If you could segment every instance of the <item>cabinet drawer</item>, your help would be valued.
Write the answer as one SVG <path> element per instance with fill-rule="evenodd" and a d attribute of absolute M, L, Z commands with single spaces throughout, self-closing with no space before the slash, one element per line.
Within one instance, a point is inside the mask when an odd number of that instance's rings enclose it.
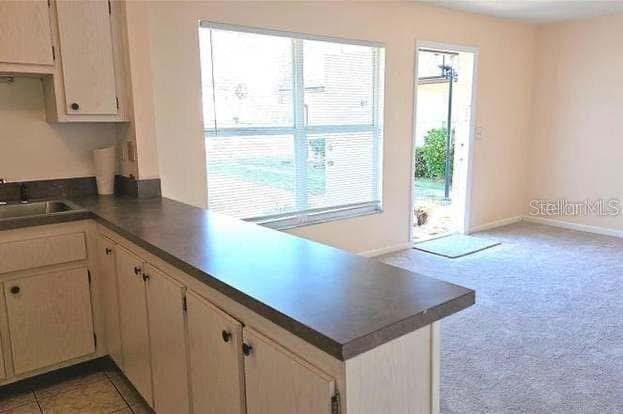
<path fill-rule="evenodd" d="M 0 273 L 4 273 L 50 265 L 71 262 L 85 259 L 87 256 L 85 236 L 83 232 L 75 233 L 25 240 L 8 242 L 0 244 Z"/>

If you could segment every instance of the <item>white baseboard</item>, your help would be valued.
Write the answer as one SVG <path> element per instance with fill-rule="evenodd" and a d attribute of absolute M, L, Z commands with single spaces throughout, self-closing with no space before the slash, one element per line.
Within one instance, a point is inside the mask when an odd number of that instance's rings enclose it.
<path fill-rule="evenodd" d="M 549 218 L 534 216 L 524 216 L 523 221 L 562 228 L 591 233 L 610 236 L 614 237 L 623 238 L 623 230 L 619 230 L 596 226 L 587 225 Z"/>
<path fill-rule="evenodd" d="M 412 247 L 412 242 L 406 242 L 399 244 L 385 247 L 377 249 L 366 251 L 357 254 L 361 256 L 370 258 L 399 251 L 408 249 Z"/>
<path fill-rule="evenodd" d="M 492 229 L 508 225 L 522 221 L 523 217 L 521 216 L 512 217 L 495 221 L 472 227 L 469 229 L 468 234 L 472 234 L 473 233 Z"/>

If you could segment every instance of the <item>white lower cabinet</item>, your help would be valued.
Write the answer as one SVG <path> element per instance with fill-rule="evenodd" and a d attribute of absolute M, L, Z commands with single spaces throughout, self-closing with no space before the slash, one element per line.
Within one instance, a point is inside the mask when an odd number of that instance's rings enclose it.
<path fill-rule="evenodd" d="M 335 384 L 333 379 L 326 374 L 312 366 L 276 343 L 250 328 L 244 327 L 244 351 L 245 355 L 244 366 L 246 392 L 247 414 L 332 414 L 332 399 L 335 394 Z"/>
<path fill-rule="evenodd" d="M 89 273 L 86 267 L 71 269 L 40 274 L 4 281 L 4 289 L 14 370 L 17 375 L 94 353 L 95 349 L 90 290 Z"/>
<path fill-rule="evenodd" d="M 187 298 L 189 355 L 193 413 L 216 414 L 224 413 L 233 414 L 245 414 L 243 361 L 242 350 L 242 324 L 215 307 L 199 296 L 189 292 Z"/>
<path fill-rule="evenodd" d="M 118 290 L 116 272 L 116 258 L 115 244 L 112 240 L 100 235 L 97 238 L 97 251 L 98 279 L 100 280 L 102 303 L 102 315 L 104 322 L 104 338 L 109 355 L 119 367 L 123 367 L 119 319 L 119 311 Z"/>
<path fill-rule="evenodd" d="M 146 264 L 144 271 L 148 311 L 153 389 L 154 408 L 157 413 L 168 414 L 186 414 L 190 412 L 184 309 L 184 298 L 185 288 L 179 283 L 151 265 Z"/>
<path fill-rule="evenodd" d="M 143 277 L 143 260 L 121 247 L 117 245 L 116 252 L 117 275 L 119 298 L 120 329 L 122 346 L 123 372 L 146 401 L 153 406 L 152 379 L 147 308 L 144 282 Z"/>
<path fill-rule="evenodd" d="M 116 260 L 121 344 L 123 365 L 121 370 L 158 414 L 331 414 L 335 393 L 334 379 L 277 343 L 253 329 L 246 326 L 195 292 L 189 291 L 179 279 L 170 276 L 123 247 L 116 245 Z"/>

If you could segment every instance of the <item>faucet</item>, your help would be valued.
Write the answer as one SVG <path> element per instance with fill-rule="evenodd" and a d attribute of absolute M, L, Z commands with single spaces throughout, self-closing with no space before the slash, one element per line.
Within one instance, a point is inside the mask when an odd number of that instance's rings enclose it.
<path fill-rule="evenodd" d="M 24 203 L 28 203 L 28 188 L 26 184 L 25 183 L 21 183 L 19 188 L 20 190 L 20 202 L 26 204 Z"/>
<path fill-rule="evenodd" d="M 8 183 L 7 179 L 5 178 L 0 178 L 0 187 Z M 0 200 L 0 205 L 5 205 L 8 203 L 5 201 Z"/>

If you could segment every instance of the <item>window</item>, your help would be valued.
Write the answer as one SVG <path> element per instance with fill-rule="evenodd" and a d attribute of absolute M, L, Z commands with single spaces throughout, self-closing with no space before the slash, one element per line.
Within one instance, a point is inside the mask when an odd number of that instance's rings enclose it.
<path fill-rule="evenodd" d="M 280 228 L 284 228 L 381 211 L 381 170 L 384 49 L 378 44 L 330 40 L 226 26 L 203 22 L 199 28 L 200 38 L 204 120 L 208 186 L 208 207 L 228 215 Z"/>

